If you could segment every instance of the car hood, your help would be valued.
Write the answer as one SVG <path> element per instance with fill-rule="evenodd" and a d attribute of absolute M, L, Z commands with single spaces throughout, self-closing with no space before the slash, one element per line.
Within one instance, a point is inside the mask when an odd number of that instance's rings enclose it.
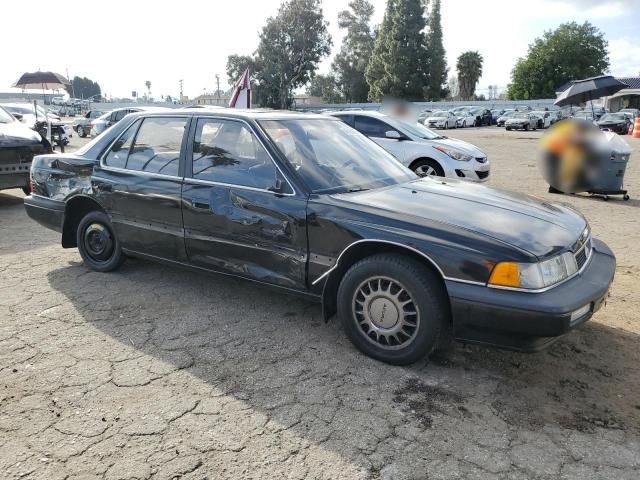
<path fill-rule="evenodd" d="M 437 222 L 482 234 L 510 245 L 526 253 L 540 258 L 571 247 L 583 232 L 587 223 L 582 215 L 567 205 L 549 202 L 532 196 L 499 190 L 479 184 L 454 180 L 437 180 L 426 178 L 385 188 L 334 196 L 354 206 L 375 208 L 379 215 L 423 226 L 432 225 Z"/>
<path fill-rule="evenodd" d="M 0 148 L 9 148 L 36 145 L 40 144 L 42 140 L 39 134 L 20 122 L 16 121 L 5 124 L 0 124 Z"/>
<path fill-rule="evenodd" d="M 525 123 L 530 121 L 530 119 L 526 118 L 508 118 L 505 123 Z"/>
<path fill-rule="evenodd" d="M 474 145 L 464 141 L 451 138 L 439 138 L 432 140 L 423 140 L 428 143 L 440 145 L 450 147 L 463 152 L 474 157 L 486 157 L 486 154 L 484 152 Z"/>

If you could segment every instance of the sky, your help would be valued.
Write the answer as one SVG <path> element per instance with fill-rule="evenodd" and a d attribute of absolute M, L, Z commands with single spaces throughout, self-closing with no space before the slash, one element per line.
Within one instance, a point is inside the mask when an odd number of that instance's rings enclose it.
<path fill-rule="evenodd" d="M 145 92 L 145 80 L 150 80 L 152 96 L 178 95 L 180 78 L 184 81 L 184 93 L 191 97 L 216 90 L 215 74 L 220 74 L 221 89 L 227 87 L 225 68 L 228 54 L 253 54 L 258 44 L 259 33 L 267 18 L 276 14 L 281 0 L 245 0 L 241 2 L 228 0 L 132 1 L 87 2 L 83 8 L 65 8 L 62 16 L 51 15 L 50 2 L 31 0 L 27 2 L 5 2 L 2 7 L 2 37 L 4 41 L 0 73 L 0 91 L 5 90 L 25 71 L 50 70 L 69 76 L 86 76 L 99 83 L 103 92 L 113 97 L 130 96 L 132 91 Z M 567 21 L 590 21 L 603 31 L 609 42 L 611 73 L 617 76 L 640 76 L 640 0 L 530 0 L 526 2 L 503 0 L 484 2 L 473 0 L 442 0 L 442 18 L 445 48 L 451 73 L 455 69 L 456 57 L 465 50 L 478 50 L 484 57 L 483 75 L 478 84 L 477 93 L 486 93 L 488 85 L 498 85 L 501 91 L 509 82 L 510 72 L 517 58 L 526 55 L 528 45 L 545 31 Z M 339 50 L 344 32 L 337 27 L 337 14 L 347 6 L 347 0 L 322 0 L 323 8 L 333 41 L 332 56 Z M 374 23 L 381 22 L 387 0 L 370 0 L 375 6 Z M 321 63 L 319 72 L 326 73 L 330 70 L 330 56 Z"/>

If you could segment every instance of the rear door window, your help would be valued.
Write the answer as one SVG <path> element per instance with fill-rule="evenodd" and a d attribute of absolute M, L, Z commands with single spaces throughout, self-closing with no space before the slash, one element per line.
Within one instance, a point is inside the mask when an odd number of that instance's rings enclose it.
<path fill-rule="evenodd" d="M 103 161 L 106 166 L 118 168 L 125 168 L 130 149 L 136 132 L 140 124 L 140 121 L 136 121 L 126 130 L 112 146 Z"/>
<path fill-rule="evenodd" d="M 179 162 L 181 147 L 187 122 L 187 118 L 153 117 L 144 118 L 136 136 L 127 158 L 126 169 L 175 176 L 179 176 Z"/>
<path fill-rule="evenodd" d="M 386 131 L 395 130 L 387 124 L 377 119 L 365 116 L 356 115 L 354 122 L 354 128 L 369 137 L 374 137 L 385 138 Z"/>

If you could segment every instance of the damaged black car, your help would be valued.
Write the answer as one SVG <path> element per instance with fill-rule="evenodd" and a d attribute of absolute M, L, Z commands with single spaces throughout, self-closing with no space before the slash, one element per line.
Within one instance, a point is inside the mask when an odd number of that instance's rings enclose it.
<path fill-rule="evenodd" d="M 353 344 L 369 356 L 393 364 L 409 364 L 434 351 L 448 337 L 525 351 L 539 350 L 589 319 L 603 305 L 615 273 L 615 256 L 604 243 L 592 237 L 587 220 L 571 207 L 456 180 L 418 177 L 365 136 L 333 117 L 272 111 L 241 111 L 203 108 L 131 114 L 75 154 L 37 156 L 32 167 L 34 192 L 23 201 L 29 215 L 43 225 L 61 232 L 62 247 L 78 249 L 87 267 L 102 272 L 114 270 L 130 256 L 234 276 L 301 294 L 321 302 L 326 319 L 336 314 Z"/>
<path fill-rule="evenodd" d="M 0 189 L 21 188 L 27 195 L 30 191 L 29 173 L 33 156 L 51 152 L 50 144 L 37 133 L 19 121 L 3 108 L 0 106 Z"/>

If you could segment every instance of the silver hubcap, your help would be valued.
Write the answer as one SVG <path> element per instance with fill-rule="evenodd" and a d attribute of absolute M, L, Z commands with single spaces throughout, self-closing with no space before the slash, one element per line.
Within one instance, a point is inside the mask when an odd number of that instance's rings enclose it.
<path fill-rule="evenodd" d="M 415 171 L 418 175 L 422 177 L 427 176 L 437 176 L 437 174 L 435 170 L 432 166 L 428 165 L 422 165 L 417 167 Z"/>
<path fill-rule="evenodd" d="M 394 350 L 405 347 L 414 340 L 419 328 L 420 318 L 418 308 L 408 291 L 397 281 L 387 277 L 373 277 L 360 284 L 353 297 L 352 307 L 354 318 L 358 327 L 368 341 L 383 349 Z"/>

